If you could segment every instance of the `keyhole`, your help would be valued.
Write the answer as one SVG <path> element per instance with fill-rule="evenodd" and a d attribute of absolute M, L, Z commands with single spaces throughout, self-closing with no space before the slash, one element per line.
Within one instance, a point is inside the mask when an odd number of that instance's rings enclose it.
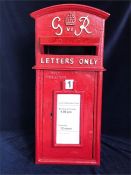
<path fill-rule="evenodd" d="M 52 119 L 53 115 L 52 111 L 50 114 L 50 118 Z"/>

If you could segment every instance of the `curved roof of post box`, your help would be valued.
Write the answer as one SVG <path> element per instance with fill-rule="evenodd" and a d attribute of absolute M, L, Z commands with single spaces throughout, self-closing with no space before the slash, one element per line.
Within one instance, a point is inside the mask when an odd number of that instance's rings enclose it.
<path fill-rule="evenodd" d="M 63 11 L 67 11 L 68 9 L 68 11 L 72 10 L 77 11 L 87 12 L 91 14 L 93 14 L 100 17 L 104 19 L 107 19 L 110 15 L 110 14 L 104 11 L 90 6 L 78 4 L 59 4 L 61 5 L 56 5 L 40 9 L 40 10 L 35 11 L 31 13 L 30 12 L 30 16 L 35 19 L 36 19 L 44 15 L 51 13 Z"/>

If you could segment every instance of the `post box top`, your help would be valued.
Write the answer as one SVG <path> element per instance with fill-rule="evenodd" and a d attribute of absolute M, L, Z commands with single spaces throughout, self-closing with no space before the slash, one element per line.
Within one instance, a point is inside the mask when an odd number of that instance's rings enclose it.
<path fill-rule="evenodd" d="M 110 15 L 110 14 L 104 11 L 90 6 L 77 4 L 62 4 L 60 5 L 56 5 L 40 9 L 40 10 L 35 11 L 31 13 L 30 14 L 31 17 L 35 19 L 36 19 L 42 16 L 47 14 L 56 12 L 65 11 L 71 10 L 78 11 L 89 12 L 87 13 L 93 14 L 100 17 L 104 19 L 107 19 Z"/>

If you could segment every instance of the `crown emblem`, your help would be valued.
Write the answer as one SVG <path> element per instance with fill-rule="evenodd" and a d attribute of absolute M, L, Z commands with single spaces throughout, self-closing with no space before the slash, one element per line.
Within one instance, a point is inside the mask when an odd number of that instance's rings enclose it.
<path fill-rule="evenodd" d="M 74 26 L 76 21 L 76 18 L 74 14 L 72 13 L 70 13 L 66 16 L 65 23 L 67 26 Z"/>

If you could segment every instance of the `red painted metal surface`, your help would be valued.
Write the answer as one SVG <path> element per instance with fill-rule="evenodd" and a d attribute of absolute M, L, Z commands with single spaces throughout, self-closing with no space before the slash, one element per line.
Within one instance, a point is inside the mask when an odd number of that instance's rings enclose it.
<path fill-rule="evenodd" d="M 105 21 L 109 16 L 109 14 L 101 10 L 89 6 L 72 4 L 63 4 L 41 9 L 30 14 L 35 20 L 35 42 L 36 64 L 33 68 L 36 70 L 36 115 L 35 113 L 36 121 L 36 163 L 41 164 L 72 164 L 95 165 L 100 165 L 100 146 L 101 124 L 101 115 L 102 93 L 102 80 L 104 68 L 103 67 L 104 34 Z M 58 100 L 57 98 L 60 94 L 73 96 L 74 95 L 80 97 L 80 105 L 68 111 L 64 110 L 65 114 L 67 112 L 73 113 L 73 110 L 80 110 L 79 129 L 79 143 L 75 144 L 69 143 L 56 143 L 57 134 L 57 124 L 59 108 Z M 89 54 L 70 54 L 57 53 L 56 49 L 62 50 L 65 46 L 69 47 L 73 46 L 77 48 L 77 46 L 86 46 L 86 49 L 89 49 Z M 66 88 L 65 81 L 74 82 L 69 88 Z M 56 51 L 51 52 L 52 48 Z M 90 51 L 91 48 L 95 51 Z M 61 116 L 65 116 L 62 113 Z"/>

